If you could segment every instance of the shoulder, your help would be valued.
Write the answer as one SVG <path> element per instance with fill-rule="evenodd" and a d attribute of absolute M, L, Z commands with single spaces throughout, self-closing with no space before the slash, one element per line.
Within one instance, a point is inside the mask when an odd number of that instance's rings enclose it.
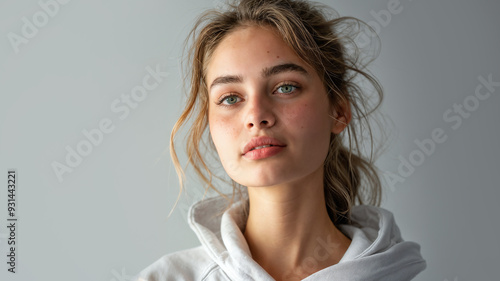
<path fill-rule="evenodd" d="M 180 251 L 165 255 L 143 270 L 136 276 L 134 280 L 138 281 L 191 280 L 201 280 L 212 274 L 217 274 L 217 271 L 221 269 L 218 266 L 209 256 L 206 251 L 201 245 L 197 247 Z"/>

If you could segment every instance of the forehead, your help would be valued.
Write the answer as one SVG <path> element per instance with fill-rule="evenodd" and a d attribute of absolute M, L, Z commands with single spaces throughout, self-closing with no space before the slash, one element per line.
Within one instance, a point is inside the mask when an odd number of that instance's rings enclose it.
<path fill-rule="evenodd" d="M 310 70 L 308 66 L 283 40 L 278 32 L 273 27 L 249 26 L 239 27 L 225 36 L 215 49 L 208 62 L 207 61 L 206 74 L 207 84 L 209 85 L 214 78 L 220 75 L 240 75 L 244 76 L 253 73 L 260 73 L 263 69 L 277 64 L 290 63 L 294 63 Z"/>
<path fill-rule="evenodd" d="M 281 48 L 287 46 L 288 47 L 281 37 L 280 33 L 274 28 L 270 26 L 245 25 L 237 27 L 228 33 L 221 41 L 216 49 L 226 48 L 230 48 L 246 46 L 253 49 L 253 48 L 258 47 L 257 49 L 267 49 L 275 47 Z"/>

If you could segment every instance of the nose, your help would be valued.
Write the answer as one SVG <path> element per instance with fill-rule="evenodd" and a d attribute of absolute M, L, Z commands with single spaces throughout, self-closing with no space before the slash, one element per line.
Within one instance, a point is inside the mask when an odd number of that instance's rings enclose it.
<path fill-rule="evenodd" d="M 248 112 L 246 118 L 246 127 L 249 129 L 260 129 L 269 128 L 275 125 L 276 119 L 275 115 L 273 111 L 273 105 L 267 97 L 256 97 L 248 103 Z"/>

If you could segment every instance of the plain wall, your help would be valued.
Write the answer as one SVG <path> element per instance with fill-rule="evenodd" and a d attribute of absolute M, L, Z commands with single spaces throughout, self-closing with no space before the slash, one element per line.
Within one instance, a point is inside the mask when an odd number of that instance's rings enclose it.
<path fill-rule="evenodd" d="M 165 254 L 200 245 L 186 221 L 187 208 L 202 192 L 197 178 L 190 177 L 186 187 L 188 194 L 183 196 L 170 218 L 166 219 L 178 195 L 178 182 L 168 151 L 169 133 L 181 110 L 183 99 L 180 65 L 183 42 L 197 15 L 205 9 L 220 5 L 221 1 L 115 1 L 70 1 L 65 4 L 49 5 L 50 14 L 36 1 L 9 1 L 0 3 L 0 144 L 0 226 L 0 280 L 126 280 Z M 368 3 L 324 0 L 342 15 L 354 16 L 378 26 L 382 45 L 380 55 L 370 68 L 385 88 L 385 96 L 382 111 L 393 123 L 389 148 L 377 163 L 385 178 L 394 182 L 385 186 L 383 206 L 393 212 L 405 239 L 418 242 L 429 267 L 414 280 L 495 280 L 500 256 L 498 216 L 500 212 L 498 175 L 500 103 L 500 86 L 480 89 L 480 94 L 492 93 L 487 97 L 477 98 L 475 93 L 482 78 L 500 82 L 500 37 L 498 32 L 500 3 L 493 0 L 461 1 L 372 1 Z M 17 169 L 17 274 L 7 273 L 7 170 Z M 133 109 L 120 99 L 138 90 L 150 68 L 165 73 Z M 88 154 L 59 180 L 53 168 L 54 163 L 67 164 L 67 151 L 79 147 Z M 101 124 L 109 131 L 89 149 L 83 130 L 93 131 Z M 441 131 L 440 142 L 426 152 L 416 144 L 430 138 Z M 404 161 L 413 161 L 412 170 L 400 170 Z M 393 12 L 390 18 L 376 16 L 388 13 L 388 4 Z M 465 103 L 461 116 L 456 108 Z M 58 2 L 41 0 L 40 4 Z"/>

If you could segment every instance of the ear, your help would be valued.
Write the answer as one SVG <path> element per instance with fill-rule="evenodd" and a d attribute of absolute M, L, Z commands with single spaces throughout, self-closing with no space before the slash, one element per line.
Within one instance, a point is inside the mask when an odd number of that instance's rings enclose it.
<path fill-rule="evenodd" d="M 331 114 L 331 116 L 333 120 L 332 125 L 331 132 L 335 134 L 340 134 L 347 126 L 350 122 L 352 117 L 349 101 L 345 101 L 332 106 Z"/>

